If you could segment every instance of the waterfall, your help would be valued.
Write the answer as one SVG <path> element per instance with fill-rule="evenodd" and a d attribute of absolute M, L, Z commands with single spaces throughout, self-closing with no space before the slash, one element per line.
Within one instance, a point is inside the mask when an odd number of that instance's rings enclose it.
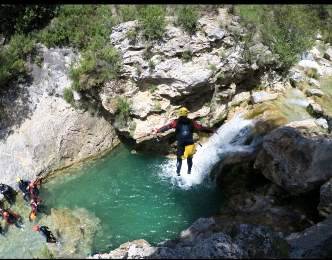
<path fill-rule="evenodd" d="M 201 184 L 205 178 L 209 175 L 214 166 L 229 155 L 235 152 L 247 151 L 254 148 L 244 144 L 252 132 L 254 123 L 253 120 L 247 120 L 243 119 L 241 114 L 237 114 L 229 121 L 224 124 L 211 136 L 207 142 L 202 145 L 202 147 L 196 144 L 197 151 L 193 159 L 193 167 L 190 175 L 187 174 L 187 161 L 183 159 L 181 171 L 181 176 L 177 176 L 176 171 L 176 159 L 171 159 L 161 165 L 160 176 L 163 178 L 171 180 L 172 184 L 180 187 L 184 189 L 188 189 L 198 184 Z"/>

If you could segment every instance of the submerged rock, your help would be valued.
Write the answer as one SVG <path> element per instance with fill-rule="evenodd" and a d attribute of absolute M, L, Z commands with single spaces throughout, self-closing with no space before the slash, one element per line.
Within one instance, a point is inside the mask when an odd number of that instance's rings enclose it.
<path fill-rule="evenodd" d="M 264 137 L 262 149 L 258 154 L 255 163 L 255 167 L 261 170 L 264 176 L 289 192 L 296 194 L 301 194 L 319 187 L 323 183 L 332 177 L 332 164 L 330 163 L 332 159 L 332 140 L 321 137 L 306 137 L 296 129 L 289 127 L 281 127 L 276 129 Z"/>

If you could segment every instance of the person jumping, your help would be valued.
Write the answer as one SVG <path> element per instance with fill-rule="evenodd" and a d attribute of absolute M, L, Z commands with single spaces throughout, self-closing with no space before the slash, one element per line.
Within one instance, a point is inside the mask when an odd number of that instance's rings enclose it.
<path fill-rule="evenodd" d="M 195 152 L 195 146 L 193 138 L 193 133 L 195 130 L 209 133 L 213 133 L 214 131 L 213 129 L 203 126 L 197 122 L 187 117 L 189 112 L 189 110 L 185 107 L 181 107 L 178 111 L 178 118 L 173 120 L 169 123 L 159 128 L 154 129 L 152 132 L 155 134 L 163 132 L 173 128 L 175 129 L 177 144 L 177 162 L 176 166 L 177 170 L 176 170 L 178 177 L 180 174 L 182 163 L 182 159 L 187 159 L 188 170 L 187 174 L 191 174 L 191 171 L 193 163 L 193 155 Z"/>

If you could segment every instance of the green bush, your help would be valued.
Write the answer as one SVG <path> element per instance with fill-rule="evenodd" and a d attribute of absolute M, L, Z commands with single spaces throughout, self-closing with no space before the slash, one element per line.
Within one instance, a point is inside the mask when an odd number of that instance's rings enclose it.
<path fill-rule="evenodd" d="M 69 102 L 67 103 L 72 104 L 74 100 L 74 97 L 73 92 L 71 88 L 65 88 L 63 94 L 63 96 L 66 102 Z"/>
<path fill-rule="evenodd" d="M 96 38 L 101 37 L 106 41 L 110 34 L 113 23 L 110 6 L 100 5 L 64 5 L 59 8 L 58 14 L 46 28 L 38 35 L 40 41 L 49 47 L 62 46 L 69 46 L 83 50 L 87 49 L 91 45 L 93 44 Z"/>
<path fill-rule="evenodd" d="M 34 52 L 35 41 L 31 39 L 31 37 L 20 34 L 15 34 L 11 39 L 9 43 L 0 49 L 0 85 L 2 88 L 6 86 L 13 80 L 18 80 L 26 76 L 28 72 L 28 69 L 26 65 L 26 59 L 28 55 Z"/>
<path fill-rule="evenodd" d="M 198 13 L 196 7 L 190 6 L 183 6 L 185 7 L 180 7 L 177 12 L 177 25 L 179 25 L 188 32 L 192 34 L 193 33 L 196 31 L 197 22 L 198 18 Z"/>
<path fill-rule="evenodd" d="M 137 7 L 134 5 L 120 5 L 118 8 L 118 13 L 120 17 L 119 17 L 121 22 L 132 21 L 137 19 L 138 18 L 138 14 Z"/>
<path fill-rule="evenodd" d="M 156 40 L 160 39 L 163 35 L 165 31 L 166 22 L 165 21 L 165 9 L 163 6 L 155 5 L 147 5 L 149 6 L 144 6 L 139 8 L 138 11 L 138 18 L 140 26 L 140 28 L 143 32 L 143 36 L 148 40 Z"/>
<path fill-rule="evenodd" d="M 316 68 L 310 68 L 306 70 L 305 73 L 308 77 L 316 79 L 320 78 L 319 77 L 318 73 Z"/>
<path fill-rule="evenodd" d="M 185 61 L 187 62 L 191 60 L 192 60 L 192 58 L 193 54 L 191 50 L 189 49 L 190 50 L 185 50 L 182 54 L 181 58 Z"/>
<path fill-rule="evenodd" d="M 53 5 L 0 5 L 0 33 L 9 40 L 13 35 L 18 34 L 26 34 L 34 30 L 36 30 L 46 26 L 56 13 L 57 7 Z"/>
<path fill-rule="evenodd" d="M 273 53 L 278 54 L 283 67 L 283 68 L 287 69 L 299 59 L 299 55 L 312 46 L 314 42 L 313 40 L 319 26 L 317 16 L 309 6 L 303 5 L 273 5 L 269 6 L 263 5 L 237 5 L 235 8 L 235 13 L 239 15 L 245 23 L 254 25 L 253 28 L 258 28 L 261 32 L 265 44 L 269 46 Z"/>
<path fill-rule="evenodd" d="M 153 60 L 150 59 L 148 63 L 149 69 L 151 71 L 155 69 L 155 62 L 154 64 Z"/>
<path fill-rule="evenodd" d="M 105 81 L 116 78 L 118 75 L 121 65 L 120 57 L 117 51 L 112 46 L 108 45 L 98 50 L 88 50 L 82 54 L 82 58 L 78 67 L 72 67 L 70 73 L 70 77 L 73 81 L 72 89 L 79 91 L 85 91 L 95 87 L 100 87 Z"/>
<path fill-rule="evenodd" d="M 116 119 L 120 121 L 121 125 L 124 126 L 127 122 L 128 121 L 131 109 L 131 104 L 126 97 L 119 97 L 121 96 L 117 97 L 116 102 L 117 109 L 116 110 Z"/>

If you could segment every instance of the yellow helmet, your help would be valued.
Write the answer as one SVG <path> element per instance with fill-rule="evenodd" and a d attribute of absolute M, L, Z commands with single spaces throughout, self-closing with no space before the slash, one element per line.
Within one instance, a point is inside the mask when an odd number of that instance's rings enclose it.
<path fill-rule="evenodd" d="M 189 112 L 189 110 L 185 107 L 181 107 L 178 111 L 178 116 L 187 116 Z"/>
<path fill-rule="evenodd" d="M 19 178 L 18 176 L 16 179 L 17 182 L 20 182 L 21 180 L 20 176 Z"/>

